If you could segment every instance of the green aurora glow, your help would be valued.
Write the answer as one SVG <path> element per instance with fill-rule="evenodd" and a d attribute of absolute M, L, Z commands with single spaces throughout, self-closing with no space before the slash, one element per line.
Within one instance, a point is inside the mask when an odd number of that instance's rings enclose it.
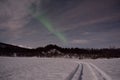
<path fill-rule="evenodd" d="M 49 30 L 48 31 L 52 33 L 59 38 L 62 42 L 66 43 L 67 40 L 66 39 L 63 34 L 57 31 L 53 28 L 51 23 L 43 16 L 38 16 L 37 18 L 44 26 L 45 27 Z"/>
<path fill-rule="evenodd" d="M 44 25 L 45 28 L 48 28 L 46 29 L 60 39 L 60 42 L 61 40 L 64 44 L 65 42 L 66 44 L 67 40 L 63 34 L 56 30 L 54 28 L 52 24 L 47 18 L 36 11 L 35 7 L 33 7 L 29 9 L 32 11 L 32 16 L 33 16 Z M 37 13 L 37 14 L 36 15 L 36 13 Z"/>

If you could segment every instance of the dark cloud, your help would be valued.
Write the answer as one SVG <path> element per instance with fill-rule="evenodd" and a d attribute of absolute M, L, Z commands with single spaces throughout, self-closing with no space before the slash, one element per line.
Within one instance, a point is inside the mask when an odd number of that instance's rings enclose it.
<path fill-rule="evenodd" d="M 55 14 L 62 13 L 63 13 L 63 11 L 73 8 L 80 4 L 82 0 L 56 0 L 58 1 L 54 0 L 50 0 L 46 1 L 47 0 L 42 0 L 42 4 L 41 2 L 42 8 L 43 10 L 47 10 L 47 11 L 55 13 L 53 14 L 57 13 Z"/>
<path fill-rule="evenodd" d="M 7 0 L 0 0 L 0 4 L 3 3 L 5 3 L 9 1 Z"/>

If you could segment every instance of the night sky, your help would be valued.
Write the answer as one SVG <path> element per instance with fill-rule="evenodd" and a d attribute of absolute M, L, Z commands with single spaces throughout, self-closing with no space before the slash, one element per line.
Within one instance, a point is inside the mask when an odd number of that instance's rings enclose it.
<path fill-rule="evenodd" d="M 0 0 L 0 42 L 3 42 L 12 44 L 25 46 L 30 47 L 35 47 L 44 46 L 48 44 L 56 44 L 63 47 L 70 47 L 91 48 L 103 48 L 112 46 L 119 47 L 120 47 L 120 0 Z"/>

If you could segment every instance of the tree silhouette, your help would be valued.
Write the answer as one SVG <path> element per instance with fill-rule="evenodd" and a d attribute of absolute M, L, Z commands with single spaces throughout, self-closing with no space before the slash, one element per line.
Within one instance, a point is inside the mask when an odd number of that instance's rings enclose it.
<path fill-rule="evenodd" d="M 96 59 L 99 58 L 120 58 L 120 48 L 104 48 L 98 49 L 90 48 L 84 49 L 86 48 L 63 48 L 56 45 L 53 45 L 51 44 L 44 47 L 40 47 L 33 49 L 24 48 L 8 44 L 2 43 L 0 43 L 0 56 L 18 57 L 35 57 L 33 56 L 40 57 L 61 57 L 74 58 L 72 57 L 81 59 L 88 58 Z"/>

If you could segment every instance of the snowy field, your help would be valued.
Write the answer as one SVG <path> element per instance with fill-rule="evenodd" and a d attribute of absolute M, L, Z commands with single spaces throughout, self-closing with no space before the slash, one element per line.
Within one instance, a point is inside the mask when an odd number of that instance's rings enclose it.
<path fill-rule="evenodd" d="M 55 58 L 35 58 L 37 57 L 29 58 L 21 58 L 13 57 L 15 58 L 9 57 L 0 57 L 0 80 L 120 80 L 120 58 L 118 59 L 98 59 L 94 60 L 90 59 L 84 60 L 71 59 Z"/>

